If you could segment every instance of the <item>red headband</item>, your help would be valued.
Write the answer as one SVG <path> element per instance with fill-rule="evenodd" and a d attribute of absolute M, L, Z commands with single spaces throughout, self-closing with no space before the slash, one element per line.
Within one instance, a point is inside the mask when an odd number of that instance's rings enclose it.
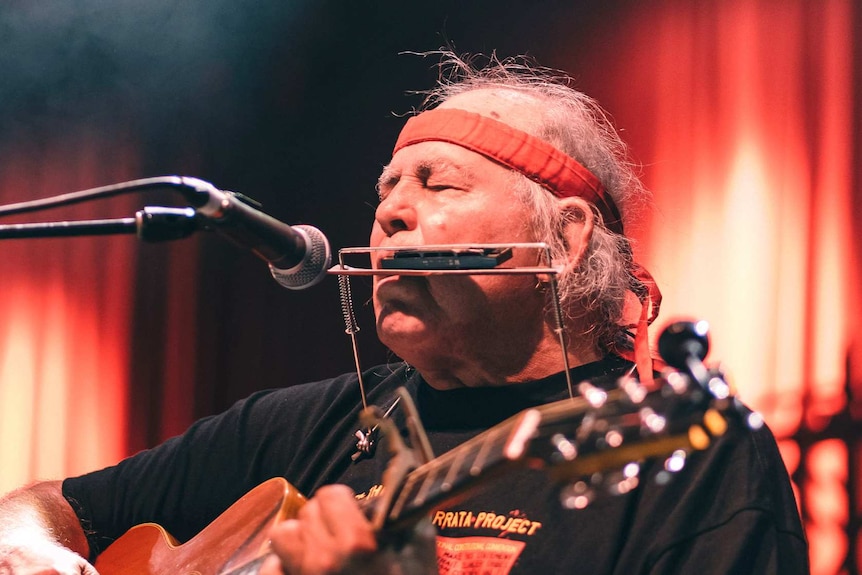
<path fill-rule="evenodd" d="M 623 235 L 622 218 L 613 200 L 596 176 L 574 159 L 543 140 L 486 116 L 454 108 L 427 110 L 409 119 L 402 130 L 393 151 L 393 155 L 402 148 L 425 141 L 443 141 L 474 151 L 517 171 L 546 188 L 559 198 L 578 196 L 595 205 L 602 216 L 605 226 L 613 232 Z M 634 343 L 634 353 L 618 350 L 619 354 L 636 362 L 641 381 L 648 385 L 652 383 L 652 361 L 649 351 L 647 327 L 659 313 L 661 294 L 649 271 L 633 261 L 629 272 L 635 283 L 631 289 L 639 299 L 642 307 Z"/>
<path fill-rule="evenodd" d="M 602 216 L 606 227 L 616 233 L 623 235 L 622 219 L 613 199 L 607 194 L 598 178 L 574 159 L 543 140 L 486 116 L 459 109 L 446 108 L 426 111 L 409 119 L 401 132 L 393 151 L 393 156 L 400 148 L 426 141 L 444 141 L 474 151 L 517 171 L 546 188 L 558 197 L 580 197 L 596 206 Z"/>

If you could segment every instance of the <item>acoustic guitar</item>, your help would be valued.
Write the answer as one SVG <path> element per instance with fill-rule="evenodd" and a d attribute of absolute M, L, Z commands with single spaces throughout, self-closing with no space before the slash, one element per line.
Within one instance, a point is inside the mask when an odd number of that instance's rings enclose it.
<path fill-rule="evenodd" d="M 374 513 L 383 519 L 380 530 L 395 530 L 412 524 L 434 508 L 516 465 L 547 469 L 552 481 L 569 486 L 572 498 L 562 501 L 572 507 L 580 507 L 595 493 L 623 493 L 634 487 L 638 480 L 628 464 L 650 458 L 671 455 L 680 458 L 693 449 L 703 449 L 727 428 L 730 414 L 738 411 L 738 405 L 726 388 L 721 390 L 722 377 L 714 375 L 708 388 L 677 372 L 671 372 L 650 392 L 631 379 L 621 379 L 617 388 L 607 391 L 582 382 L 579 387 L 580 396 L 526 410 L 448 452 L 406 473 L 396 486 L 384 484 L 386 509 Z M 94 564 L 102 575 L 255 575 L 269 553 L 268 532 L 273 525 L 294 515 L 306 499 L 284 479 L 273 478 L 254 488 L 191 540 L 181 545 L 157 524 L 136 525 L 106 549 Z M 371 498 L 361 503 L 382 504 Z"/>

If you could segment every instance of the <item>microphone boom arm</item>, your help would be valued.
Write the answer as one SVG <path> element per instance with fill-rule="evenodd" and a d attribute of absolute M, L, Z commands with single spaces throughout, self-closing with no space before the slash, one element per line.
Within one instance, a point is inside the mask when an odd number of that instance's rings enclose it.
<path fill-rule="evenodd" d="M 41 222 L 0 225 L 0 240 L 9 239 L 97 236 L 120 234 L 136 234 L 140 240 L 155 242 L 185 238 L 201 227 L 193 208 L 173 208 L 148 206 L 137 212 L 134 217 L 107 219 L 72 221 Z"/>

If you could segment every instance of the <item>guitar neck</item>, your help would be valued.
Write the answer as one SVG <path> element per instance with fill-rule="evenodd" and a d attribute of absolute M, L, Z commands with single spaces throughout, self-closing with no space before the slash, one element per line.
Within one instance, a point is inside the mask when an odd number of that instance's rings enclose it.
<path fill-rule="evenodd" d="M 545 427 L 552 424 L 557 417 L 564 417 L 571 424 L 572 412 L 584 412 L 585 401 L 581 399 L 566 400 L 526 410 L 425 464 L 408 474 L 386 517 L 386 526 L 394 528 L 415 522 L 433 508 L 514 466 L 522 465 L 526 454 L 526 445 L 534 436 L 540 426 Z"/>

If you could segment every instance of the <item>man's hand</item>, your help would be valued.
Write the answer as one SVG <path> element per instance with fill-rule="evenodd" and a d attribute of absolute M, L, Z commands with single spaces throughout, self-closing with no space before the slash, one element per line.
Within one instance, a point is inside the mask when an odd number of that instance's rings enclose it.
<path fill-rule="evenodd" d="M 82 528 L 72 508 L 62 495 L 61 482 L 55 481 L 38 483 L 8 494 L 0 499 L 0 575 L 69 575 L 73 574 L 96 575 L 96 570 L 83 557 L 87 555 L 89 548 Z"/>
<path fill-rule="evenodd" d="M 16 544 L 8 543 L 0 547 L 0 575 L 98 575 L 94 567 L 78 554 L 56 543 L 36 539 L 32 541 L 22 541 Z"/>
<path fill-rule="evenodd" d="M 271 538 L 274 555 L 267 560 L 261 571 L 261 575 L 330 575 L 339 573 L 362 574 L 385 574 L 389 575 L 437 573 L 433 528 L 428 524 L 422 524 L 421 533 L 418 529 L 411 540 L 400 549 L 380 548 L 372 526 L 359 507 L 351 490 L 342 484 L 323 487 L 300 509 L 297 518 L 281 522 L 272 529 Z"/>

